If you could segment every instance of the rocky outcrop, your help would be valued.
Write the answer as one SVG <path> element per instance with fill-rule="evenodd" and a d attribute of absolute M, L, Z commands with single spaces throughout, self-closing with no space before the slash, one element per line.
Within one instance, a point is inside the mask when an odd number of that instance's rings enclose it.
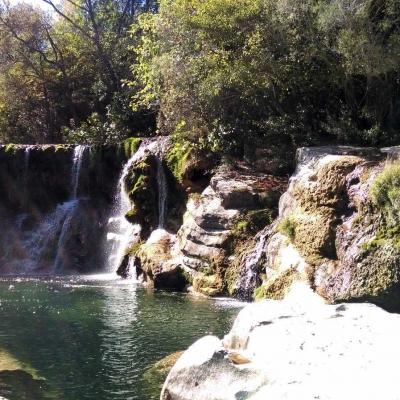
<path fill-rule="evenodd" d="M 159 240 L 154 243 L 154 236 L 144 244 L 136 254 L 139 258 L 144 275 L 159 286 L 162 280 L 155 277 L 169 276 L 176 275 L 178 283 L 182 281 L 177 277 L 185 276 L 188 284 L 191 284 L 195 291 L 206 295 L 215 296 L 233 288 L 236 284 L 239 273 L 228 279 L 228 275 L 231 271 L 230 265 L 237 257 L 235 241 L 239 236 L 245 237 L 251 229 L 258 230 L 270 223 L 274 208 L 277 209 L 277 201 L 285 186 L 285 179 L 257 173 L 244 166 L 238 167 L 234 169 L 221 167 L 211 179 L 210 183 L 201 194 L 194 194 L 190 195 L 183 218 L 183 222 L 175 236 L 170 233 L 158 234 Z M 244 241 L 253 239 L 243 237 Z"/>
<path fill-rule="evenodd" d="M 161 400 L 212 400 L 319 399 L 323 400 L 357 398 L 374 400 L 381 397 L 387 400 L 398 400 L 397 381 L 400 377 L 396 364 L 400 353 L 394 333 L 400 326 L 400 316 L 388 313 L 371 304 L 351 304 L 327 305 L 308 288 L 298 282 L 284 301 L 263 301 L 246 306 L 239 314 L 230 333 L 222 341 L 215 337 L 208 336 L 201 339 L 193 345 L 180 357 L 168 376 L 162 391 Z"/>
<path fill-rule="evenodd" d="M 264 272 L 263 285 L 257 289 L 256 297 L 280 298 L 284 296 L 291 282 L 298 280 L 309 281 L 317 292 L 332 302 L 347 301 L 371 301 L 391 309 L 400 308 L 399 251 L 393 240 L 381 241 L 378 246 L 375 239 L 380 237 L 384 229 L 382 211 L 373 200 L 371 190 L 377 177 L 385 168 L 388 153 L 393 160 L 397 153 L 388 149 L 340 147 L 303 148 L 298 150 L 298 163 L 295 173 L 290 179 L 288 189 L 280 199 L 279 216 L 268 236 L 263 247 L 262 268 Z"/>

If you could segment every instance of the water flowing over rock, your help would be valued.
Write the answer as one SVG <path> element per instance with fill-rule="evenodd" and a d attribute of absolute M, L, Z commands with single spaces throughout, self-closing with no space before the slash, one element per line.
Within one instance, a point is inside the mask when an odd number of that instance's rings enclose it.
<path fill-rule="evenodd" d="M 167 205 L 167 201 L 168 189 L 166 177 L 162 162 L 159 155 L 157 157 L 157 175 L 158 197 L 158 215 L 159 213 L 158 228 L 163 229 L 165 225 L 165 217 Z"/>
<path fill-rule="evenodd" d="M 158 287 L 166 287 L 180 290 L 185 287 L 185 283 L 191 283 L 194 290 L 200 293 L 213 296 L 224 293 L 227 289 L 224 276 L 228 259 L 232 254 L 230 247 L 234 236 L 235 227 L 250 209 L 263 216 L 264 208 L 277 201 L 278 197 L 285 185 L 285 180 L 252 172 L 248 169 L 244 171 L 222 168 L 211 178 L 210 185 L 200 194 L 190 196 L 186 206 L 186 212 L 183 217 L 183 222 L 177 233 L 167 232 L 157 234 L 153 232 L 145 244 L 137 251 L 136 255 L 139 259 L 144 279 Z M 248 285 L 256 285 L 247 270 Z M 232 280 L 235 290 L 238 281 Z M 268 225 L 268 220 L 262 221 L 263 226 Z M 247 293 L 251 289 L 246 288 L 241 293 Z M 243 273 L 243 283 L 245 278 Z"/>
<path fill-rule="evenodd" d="M 71 193 L 70 200 L 64 203 L 65 215 L 61 222 L 57 217 L 54 221 L 57 223 L 61 223 L 61 230 L 57 245 L 57 251 L 53 269 L 57 274 L 63 271 L 63 262 L 67 257 L 65 249 L 65 245 L 68 238 L 68 234 L 76 211 L 79 206 L 78 191 L 82 164 L 86 146 L 79 145 L 74 148 L 71 173 Z M 57 229 L 57 226 L 53 228 Z"/>
<path fill-rule="evenodd" d="M 168 138 L 157 138 L 155 139 L 144 139 L 137 150 L 124 166 L 118 182 L 116 199 L 113 214 L 109 221 L 109 227 L 108 238 L 111 243 L 108 250 L 110 255 L 108 261 L 110 271 L 117 271 L 122 276 L 136 275 L 135 256 L 130 254 L 132 247 L 148 232 L 155 228 L 162 229 L 165 225 L 168 189 L 167 182 L 162 160 L 165 149 L 167 145 Z M 138 192 L 142 201 L 147 203 L 147 207 L 143 203 L 135 204 L 136 196 Z"/>
<path fill-rule="evenodd" d="M 88 271 L 101 268 L 101 253 L 98 249 L 105 232 L 105 218 L 110 206 L 110 186 L 115 184 L 115 171 L 119 170 L 123 158 L 115 147 L 96 147 L 60 145 L 10 145 L 0 147 L 0 220 L 8 235 L 0 235 L 0 272 L 11 274 L 63 273 L 70 271 Z"/>
<path fill-rule="evenodd" d="M 354 398 L 395 400 L 399 398 L 397 384 L 400 374 L 396 366 L 400 353 L 395 332 L 400 328 L 400 316 L 386 312 L 372 304 L 353 304 L 327 305 L 307 287 L 299 283 L 294 285 L 285 301 L 262 301 L 246 306 L 239 314 L 230 332 L 222 341 L 215 337 L 207 336 L 194 343 L 178 360 L 167 378 L 162 391 L 161 400 L 222 400 L 309 399 L 332 400 Z"/>

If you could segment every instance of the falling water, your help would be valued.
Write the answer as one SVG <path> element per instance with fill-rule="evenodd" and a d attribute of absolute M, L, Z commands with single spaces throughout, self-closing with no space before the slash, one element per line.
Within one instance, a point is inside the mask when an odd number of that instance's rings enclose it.
<path fill-rule="evenodd" d="M 83 158 L 85 151 L 87 147 L 82 145 L 77 145 L 74 149 L 71 176 L 71 199 L 73 200 L 77 198 L 78 191 L 79 187 L 79 181 L 82 163 Z"/>
<path fill-rule="evenodd" d="M 46 264 L 47 253 L 57 244 L 59 245 L 64 230 L 64 238 L 66 233 L 67 229 L 63 229 L 68 218 L 73 215 L 72 211 L 76 208 L 77 200 L 70 200 L 58 205 L 55 210 L 43 219 L 37 229 L 33 232 L 29 232 L 27 240 L 23 243 L 27 253 L 25 261 L 22 264 L 25 272 L 32 272 L 37 268 Z M 58 246 L 56 258 L 59 258 L 58 263 L 60 263 L 61 252 Z M 57 242 L 57 237 L 59 238 Z"/>
<path fill-rule="evenodd" d="M 126 250 L 134 238 L 138 236 L 140 229 L 140 225 L 133 225 L 126 220 L 125 216 L 132 206 L 128 195 L 125 190 L 125 180 L 129 173 L 131 166 L 137 161 L 144 156 L 146 151 L 152 151 L 157 147 L 157 142 L 153 140 L 144 140 L 138 150 L 128 161 L 124 166 L 118 181 L 114 209 L 111 217 L 108 222 L 109 228 L 107 236 L 107 241 L 111 245 L 108 251 L 109 253 L 107 271 L 116 272 L 120 265 L 126 253 Z"/>
<path fill-rule="evenodd" d="M 25 147 L 24 152 L 23 174 L 23 180 L 24 184 L 26 184 L 28 177 L 29 167 L 30 159 L 30 155 L 31 149 L 34 147 L 29 145 Z"/>
<path fill-rule="evenodd" d="M 71 184 L 70 182 L 71 192 L 70 199 L 66 202 L 64 202 L 62 208 L 65 212 L 57 247 L 57 252 L 53 268 L 54 272 L 61 272 L 62 270 L 63 262 L 66 256 L 65 250 L 65 246 L 72 221 L 79 204 L 78 195 L 79 181 L 84 154 L 87 147 L 82 145 L 77 145 L 74 149 L 71 173 Z"/>
<path fill-rule="evenodd" d="M 245 300 L 251 299 L 252 295 L 257 283 L 258 275 L 259 264 L 262 258 L 264 251 L 266 241 L 270 234 L 271 230 L 270 228 L 266 228 L 259 236 L 254 250 L 249 253 L 245 258 L 244 263 L 244 267 L 240 274 L 238 282 L 238 291 L 239 297 Z"/>
<path fill-rule="evenodd" d="M 167 183 L 165 173 L 162 162 L 159 155 L 157 157 L 157 173 L 158 195 L 158 211 L 159 213 L 158 228 L 163 229 L 165 224 L 165 219 L 167 200 Z"/>

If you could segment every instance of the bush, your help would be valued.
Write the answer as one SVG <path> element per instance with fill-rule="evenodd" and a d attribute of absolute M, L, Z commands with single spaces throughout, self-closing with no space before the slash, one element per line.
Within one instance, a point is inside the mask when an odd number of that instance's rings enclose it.
<path fill-rule="evenodd" d="M 289 238 L 292 242 L 294 240 L 297 223 L 297 221 L 292 217 L 286 217 L 279 223 L 278 227 L 278 231 Z"/>
<path fill-rule="evenodd" d="M 394 163 L 392 164 L 388 164 L 385 168 L 376 178 L 371 186 L 370 193 L 372 199 L 374 203 L 382 213 L 385 219 L 385 222 L 388 227 L 396 226 L 400 221 L 400 163 Z"/>

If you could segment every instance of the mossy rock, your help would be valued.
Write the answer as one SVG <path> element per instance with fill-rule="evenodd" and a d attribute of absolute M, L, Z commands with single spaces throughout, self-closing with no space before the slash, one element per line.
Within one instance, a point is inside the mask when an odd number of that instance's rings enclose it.
<path fill-rule="evenodd" d="M 129 158 L 134 154 L 136 153 L 139 148 L 140 144 L 142 143 L 142 139 L 137 137 L 130 137 L 132 138 L 127 138 L 123 143 L 124 153 L 127 158 Z"/>
<path fill-rule="evenodd" d="M 255 289 L 253 297 L 257 301 L 267 299 L 282 300 L 288 292 L 293 283 L 300 277 L 297 271 L 293 269 L 289 269 L 277 275 L 277 277 L 270 281 L 265 282 L 259 287 Z"/>
<path fill-rule="evenodd" d="M 220 295 L 224 292 L 224 282 L 218 274 L 209 275 L 199 274 L 193 278 L 193 287 L 196 292 L 212 297 Z"/>
<path fill-rule="evenodd" d="M 158 396 L 167 377 L 170 371 L 180 357 L 183 353 L 183 351 L 178 351 L 168 355 L 154 364 L 147 368 L 143 375 L 143 379 L 150 392 L 155 394 L 153 396 Z"/>

